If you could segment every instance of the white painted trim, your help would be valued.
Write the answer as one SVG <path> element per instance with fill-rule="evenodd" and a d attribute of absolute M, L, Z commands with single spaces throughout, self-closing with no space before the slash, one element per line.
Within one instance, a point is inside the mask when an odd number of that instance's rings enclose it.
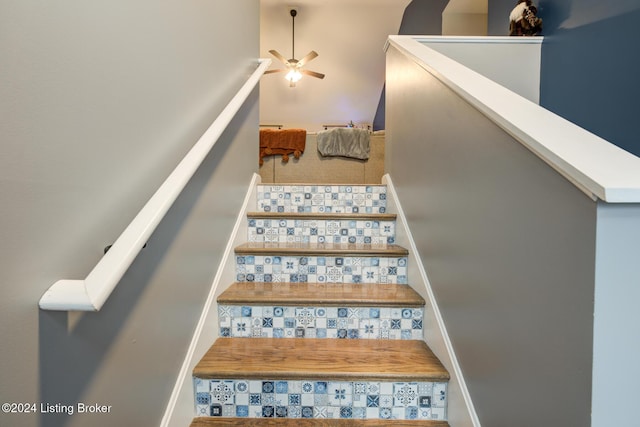
<path fill-rule="evenodd" d="M 447 330 L 432 289 L 425 269 L 420 257 L 396 191 L 391 178 L 389 174 L 385 174 L 382 179 L 382 183 L 387 186 L 387 201 L 394 203 L 393 207 L 397 214 L 396 233 L 397 236 L 399 225 L 408 241 L 409 249 L 416 263 L 423 283 L 424 283 L 427 297 L 427 304 L 431 309 L 437 324 L 437 329 L 444 344 L 446 351 L 448 369 L 450 369 L 450 382 L 456 382 L 465 406 L 466 411 L 473 427 L 481 427 L 481 425 L 474 406 L 454 350 L 448 335 Z M 447 412 L 451 414 L 449 407 Z M 451 405 L 451 399 L 448 404 Z"/>
<path fill-rule="evenodd" d="M 544 37 L 539 36 L 531 37 L 496 36 L 459 36 L 451 35 L 449 36 L 390 36 L 385 42 L 383 49 L 384 53 L 388 51 L 391 39 L 405 38 L 407 37 L 412 39 L 421 44 L 430 43 L 441 43 L 445 44 L 450 43 L 467 43 L 490 44 L 542 44 Z"/>
<path fill-rule="evenodd" d="M 423 44 L 420 40 L 434 41 L 434 37 L 390 36 L 387 47 L 391 45 L 450 88 L 550 166 L 591 197 L 611 203 L 640 203 L 640 158 L 635 156 L 557 115 L 533 103 Z M 535 42 L 519 36 L 516 41 Z"/>
<path fill-rule="evenodd" d="M 239 239 L 245 241 L 247 232 L 246 221 L 249 206 L 256 207 L 256 197 L 255 190 L 261 179 L 259 175 L 254 173 L 240 211 L 238 215 L 215 276 L 193 336 L 178 376 L 161 422 L 160 427 L 168 427 L 172 421 L 175 409 L 187 381 L 191 376 L 192 370 L 198 361 L 196 351 L 201 344 L 201 340 L 205 340 L 205 344 L 212 345 L 211 337 L 202 337 L 203 331 L 209 323 L 209 317 L 215 301 L 215 296 L 220 284 L 223 280 L 224 274 L 229 265 L 235 265 L 234 249 Z M 186 425 L 178 419 L 176 425 Z M 191 395 L 192 403 L 196 397 Z"/>
<path fill-rule="evenodd" d="M 495 44 L 542 44 L 544 37 L 539 36 L 531 37 L 496 36 L 448 36 L 444 37 L 440 36 L 414 36 L 412 38 L 420 43 L 466 43 Z"/>
<path fill-rule="evenodd" d="M 50 287 L 40 299 L 39 306 L 43 310 L 99 311 L 156 228 L 234 117 L 258 83 L 261 77 L 271 63 L 271 59 L 261 59 L 257 68 L 210 126 L 118 238 L 109 250 L 100 260 L 84 280 L 59 280 Z"/>

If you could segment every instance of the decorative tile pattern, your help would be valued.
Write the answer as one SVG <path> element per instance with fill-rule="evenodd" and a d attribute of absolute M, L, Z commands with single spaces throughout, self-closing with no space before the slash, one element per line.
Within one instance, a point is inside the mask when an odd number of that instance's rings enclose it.
<path fill-rule="evenodd" d="M 441 420 L 446 419 L 447 395 L 447 384 L 436 382 L 343 382 L 321 381 L 235 380 L 206 380 L 195 378 L 194 383 L 197 398 L 196 407 L 197 416 L 224 416 L 258 418 L 283 418 L 404 419 Z"/>
<path fill-rule="evenodd" d="M 266 212 L 315 212 L 352 213 L 386 213 L 386 186 L 378 185 L 287 185 L 280 186 L 274 185 L 260 185 L 257 192 L 258 210 Z"/>
<path fill-rule="evenodd" d="M 280 220 L 264 219 L 248 219 L 248 238 L 249 242 L 313 243 L 391 244 L 395 243 L 395 221 L 359 220 L 324 220 L 314 219 L 306 220 L 284 219 Z"/>
<path fill-rule="evenodd" d="M 225 337 L 301 338 L 366 339 L 404 339 L 423 340 L 423 308 L 333 307 L 256 306 L 242 306 L 222 305 L 218 307 L 219 314 L 220 336 Z"/>
<path fill-rule="evenodd" d="M 447 382 L 345 382 L 310 380 L 209 380 L 194 378 L 196 416 L 256 418 L 398 419 L 445 420 L 447 416 Z M 217 309 L 221 336 L 238 337 L 359 339 L 423 339 L 423 308 L 252 306 L 219 305 Z M 407 257 L 354 257 L 237 255 L 236 260 L 236 280 L 240 282 L 376 283 L 407 284 Z M 266 212 L 386 213 L 386 186 L 314 185 L 259 185 L 258 190 L 258 210 Z M 273 219 L 249 219 L 249 242 L 310 243 L 349 243 L 383 245 L 395 243 L 395 222 L 367 220 Z"/>
<path fill-rule="evenodd" d="M 407 284 L 407 257 L 336 257 L 314 256 L 281 256 L 237 255 L 236 260 L 236 282 L 297 282 L 306 283 L 310 282 L 349 283 L 376 283 Z"/>

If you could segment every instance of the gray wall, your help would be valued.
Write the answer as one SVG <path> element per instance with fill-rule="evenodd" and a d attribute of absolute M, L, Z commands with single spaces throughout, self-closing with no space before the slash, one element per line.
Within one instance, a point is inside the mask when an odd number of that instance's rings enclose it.
<path fill-rule="evenodd" d="M 441 83 L 390 47 L 387 58 L 387 154 L 385 165 L 393 180 L 450 336 L 482 425 L 494 427 L 536 427 L 541 425 L 571 427 L 584 427 L 590 424 L 593 316 L 596 203 L 586 196 Z"/>
<path fill-rule="evenodd" d="M 38 311 L 37 302 L 46 289 L 58 279 L 83 279 L 101 256 L 103 247 L 113 242 L 256 67 L 259 44 L 259 5 L 257 0 L 215 1 L 194 0 L 159 2 L 148 0 L 96 2 L 41 2 L 26 0 L 18 2 L 1 1 L 0 29 L 0 141 L 4 153 L 0 158 L 0 361 L 0 402 L 91 403 L 113 405 L 109 415 L 77 416 L 36 414 L 8 415 L 0 413 L 0 426 L 70 426 L 157 425 L 161 418 L 252 173 L 257 169 L 257 91 L 251 96 L 103 308 L 100 313 L 73 314 Z"/>
<path fill-rule="evenodd" d="M 636 0 L 612 0 L 605 3 L 593 0 L 538 0 L 539 14 L 543 21 L 543 34 L 545 38 L 542 50 L 541 85 L 541 105 L 548 109 L 636 155 L 640 155 L 640 145 L 635 124 L 637 113 L 640 109 L 640 87 L 637 83 L 637 71 L 640 67 L 640 52 L 636 27 L 640 14 L 640 3 Z M 508 13 L 516 3 L 503 0 L 489 0 L 489 35 L 506 35 L 508 27 Z"/>

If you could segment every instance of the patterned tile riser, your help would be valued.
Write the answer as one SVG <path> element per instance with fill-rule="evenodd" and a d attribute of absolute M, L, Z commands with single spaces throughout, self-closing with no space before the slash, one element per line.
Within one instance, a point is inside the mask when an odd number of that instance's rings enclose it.
<path fill-rule="evenodd" d="M 248 242 L 313 243 L 326 243 L 391 244 L 395 243 L 395 221 L 355 220 L 304 220 L 284 219 L 280 220 L 264 219 L 249 219 L 248 224 Z"/>
<path fill-rule="evenodd" d="M 212 416 L 258 418 L 262 417 L 376 419 L 447 419 L 447 383 L 384 382 L 281 381 L 273 380 L 207 380 L 194 378 L 197 416 Z M 300 337 L 360 339 L 423 339 L 423 310 L 416 308 L 396 308 L 219 306 L 219 318 L 222 336 Z M 236 256 L 236 281 L 274 282 L 390 283 L 407 284 L 407 257 L 253 256 Z M 386 213 L 386 186 L 282 186 L 260 185 L 258 189 L 258 210 L 266 212 Z M 395 223 L 391 221 L 332 221 L 249 219 L 249 242 L 352 243 L 395 244 Z"/>
<path fill-rule="evenodd" d="M 344 213 L 386 213 L 386 186 L 332 186 L 258 186 L 257 198 L 259 211 L 270 212 L 299 212 L 316 213 L 321 212 Z"/>
<path fill-rule="evenodd" d="M 446 419 L 447 395 L 447 384 L 436 382 L 347 382 L 313 381 L 231 380 L 207 380 L 194 378 L 197 416 L 214 416 L 260 418 L 266 417 L 281 418 L 333 418 L 362 419 L 422 419 L 441 420 Z"/>
<path fill-rule="evenodd" d="M 218 308 L 219 313 L 220 335 L 224 337 L 301 338 L 367 339 L 408 339 L 419 340 L 423 339 L 423 308 L 327 307 L 253 306 L 239 306 L 223 305 Z"/>
<path fill-rule="evenodd" d="M 236 282 L 257 282 L 326 283 L 376 283 L 407 284 L 407 257 L 356 257 L 294 256 L 277 256 L 244 255 L 236 257 Z"/>

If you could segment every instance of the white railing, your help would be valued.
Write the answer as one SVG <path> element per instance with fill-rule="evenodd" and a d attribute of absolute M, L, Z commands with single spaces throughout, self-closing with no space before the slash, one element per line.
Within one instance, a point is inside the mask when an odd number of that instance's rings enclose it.
<path fill-rule="evenodd" d="M 261 59 L 257 68 L 242 87 L 146 204 L 84 280 L 59 280 L 50 287 L 41 298 L 39 304 L 40 308 L 46 310 L 75 311 L 99 311 L 158 225 L 199 167 L 228 125 L 256 86 L 264 72 L 271 64 L 271 59 Z"/>
<path fill-rule="evenodd" d="M 405 36 L 390 36 L 386 48 L 391 45 L 410 58 L 418 65 L 434 76 L 575 185 L 591 197 L 610 203 L 640 203 L 640 159 L 618 147 L 559 116 L 520 96 L 480 74 L 468 68 L 427 46 L 428 42 L 434 42 L 435 37 Z"/>

